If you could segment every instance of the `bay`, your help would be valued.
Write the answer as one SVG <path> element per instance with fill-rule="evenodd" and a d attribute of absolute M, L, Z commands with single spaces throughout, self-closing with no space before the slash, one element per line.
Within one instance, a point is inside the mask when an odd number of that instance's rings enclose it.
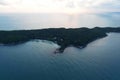
<path fill-rule="evenodd" d="M 33 40 L 19 45 L 11 45 L 7 46 L 3 45 L 0 45 L 0 80 L 120 80 L 120 63 L 119 65 L 120 57 L 120 34 L 116 33 L 110 33 L 107 37 L 91 42 L 88 46 L 82 49 L 80 49 L 73 47 L 69 47 L 65 49 L 64 53 L 60 54 L 54 54 L 54 51 L 60 46 L 50 41 Z M 92 28 L 96 26 L 105 27 L 119 27 L 120 25 L 120 13 L 118 12 L 114 12 L 112 13 L 99 13 L 91 14 L 93 13 L 85 14 L 76 14 L 72 15 L 64 14 L 25 14 L 11 13 L 0 14 L 0 30 L 15 30 L 34 29 L 53 28 L 57 28 L 61 27 L 70 28 L 76 28 L 85 27 Z"/>
<path fill-rule="evenodd" d="M 42 40 L 36 41 L 30 41 L 23 44 L 11 46 L 0 46 L 0 80 L 120 80 L 120 63 L 119 65 L 120 57 L 120 44 L 119 46 L 120 40 L 120 34 L 116 33 L 110 33 L 109 36 L 101 39 L 99 39 L 89 44 L 88 45 L 86 48 L 82 49 L 78 49 L 74 47 L 69 47 L 65 49 L 64 53 L 60 54 L 54 54 L 54 50 L 59 47 L 58 45 L 48 41 L 40 41 Z"/>

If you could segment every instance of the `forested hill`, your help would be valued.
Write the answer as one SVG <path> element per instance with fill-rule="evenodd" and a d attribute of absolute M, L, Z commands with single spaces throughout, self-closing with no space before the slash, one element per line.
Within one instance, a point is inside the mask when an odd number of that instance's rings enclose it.
<path fill-rule="evenodd" d="M 56 43 L 62 47 L 58 49 L 60 52 L 63 52 L 66 47 L 71 46 L 71 45 L 79 48 L 84 47 L 89 43 L 99 38 L 101 38 L 107 36 L 106 32 L 107 33 L 112 32 L 120 32 L 120 28 L 119 27 L 117 28 L 112 28 L 108 27 L 104 28 L 97 27 L 93 28 L 89 29 L 91 28 L 84 28 L 86 27 L 82 28 L 69 29 L 61 28 L 51 28 L 47 29 L 31 30 L 22 30 L 6 31 L 0 31 L 0 43 L 3 44 L 16 44 L 25 42 L 31 40 L 36 39 L 47 40 L 52 41 Z"/>

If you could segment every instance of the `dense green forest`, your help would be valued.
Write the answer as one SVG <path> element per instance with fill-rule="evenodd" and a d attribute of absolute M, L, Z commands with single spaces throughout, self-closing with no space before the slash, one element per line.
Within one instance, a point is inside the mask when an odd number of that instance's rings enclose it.
<path fill-rule="evenodd" d="M 0 43 L 3 44 L 17 44 L 25 42 L 31 40 L 36 39 L 47 40 L 52 41 L 56 43 L 62 47 L 58 50 L 61 52 L 63 52 L 66 47 L 71 46 L 71 45 L 79 48 L 80 47 L 84 47 L 89 43 L 99 38 L 101 38 L 107 36 L 106 32 L 107 33 L 112 32 L 120 32 L 120 28 L 113 28 L 109 27 L 103 28 L 98 27 L 92 28 L 88 28 L 82 27 L 84 28 L 74 28 L 76 29 L 71 28 L 67 29 L 63 28 L 50 28 L 46 29 L 32 30 L 21 30 L 5 31 L 0 31 Z"/>

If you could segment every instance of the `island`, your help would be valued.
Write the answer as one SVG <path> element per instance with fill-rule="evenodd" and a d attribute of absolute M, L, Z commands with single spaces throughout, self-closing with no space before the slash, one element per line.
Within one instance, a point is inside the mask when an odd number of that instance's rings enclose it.
<path fill-rule="evenodd" d="M 87 44 L 97 39 L 102 38 L 107 36 L 107 33 L 114 32 L 120 32 L 120 27 L 108 27 L 100 28 L 102 27 L 89 28 L 83 27 L 81 28 L 71 28 L 67 29 L 63 28 L 50 28 L 46 29 L 32 30 L 19 30 L 5 31 L 1 30 L 0 33 L 0 44 L 18 44 L 28 41 L 36 39 L 45 40 L 51 41 L 55 43 L 56 43 L 61 46 L 57 51 L 58 52 L 62 53 L 65 49 L 66 47 L 73 46 L 78 48 L 82 48 L 86 47 Z"/>

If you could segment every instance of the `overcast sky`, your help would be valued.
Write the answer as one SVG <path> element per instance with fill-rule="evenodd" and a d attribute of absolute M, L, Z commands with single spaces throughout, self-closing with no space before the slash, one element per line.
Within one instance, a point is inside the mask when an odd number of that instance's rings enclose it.
<path fill-rule="evenodd" d="M 120 0 L 0 0 L 0 12 L 16 12 L 21 13 L 30 12 L 30 13 L 35 12 L 46 13 L 44 12 L 51 13 L 75 13 L 90 12 L 120 12 Z"/>

